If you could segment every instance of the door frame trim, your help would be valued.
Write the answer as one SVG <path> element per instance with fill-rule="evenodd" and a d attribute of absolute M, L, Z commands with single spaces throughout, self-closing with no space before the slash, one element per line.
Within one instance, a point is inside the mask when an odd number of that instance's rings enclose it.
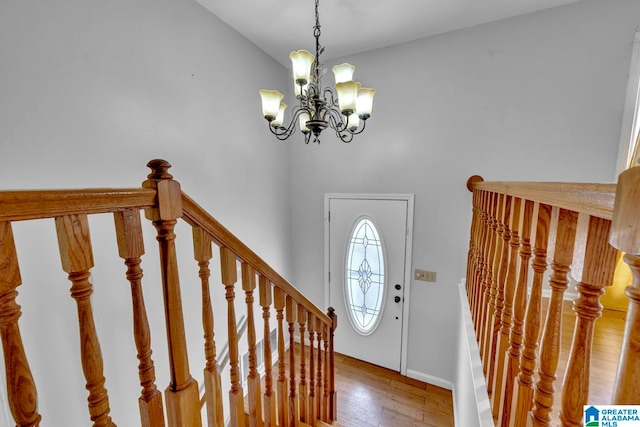
<path fill-rule="evenodd" d="M 380 200 L 398 200 L 407 202 L 406 235 L 405 243 L 404 290 L 403 319 L 401 343 L 401 350 L 400 373 L 407 376 L 408 342 L 410 294 L 412 278 L 412 245 L 414 221 L 414 194 L 388 194 L 366 193 L 325 193 L 324 198 L 324 295 L 325 307 L 329 307 L 329 205 L 330 199 Z"/>

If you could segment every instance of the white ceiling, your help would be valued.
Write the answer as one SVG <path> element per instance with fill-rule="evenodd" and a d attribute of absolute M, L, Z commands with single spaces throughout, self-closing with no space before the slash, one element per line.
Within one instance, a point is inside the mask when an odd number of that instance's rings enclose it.
<path fill-rule="evenodd" d="M 321 59 L 327 60 L 409 41 L 454 30 L 466 28 L 485 23 L 579 1 L 575 0 L 352 0 L 321 0 L 319 7 L 321 30 L 321 44 L 326 47 Z M 313 34 L 315 0 L 196 0 L 201 4 L 285 66 L 291 65 L 288 56 L 292 50 L 305 49 L 315 53 L 315 41 Z"/>

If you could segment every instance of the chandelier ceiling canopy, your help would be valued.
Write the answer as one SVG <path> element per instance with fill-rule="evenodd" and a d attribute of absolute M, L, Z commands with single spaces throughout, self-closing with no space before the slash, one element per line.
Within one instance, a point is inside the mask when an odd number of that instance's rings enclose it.
<path fill-rule="evenodd" d="M 304 137 L 305 143 L 309 143 L 313 134 L 313 142 L 320 143 L 319 135 L 329 126 L 343 142 L 349 143 L 356 134 L 362 133 L 365 128 L 366 120 L 370 117 L 375 89 L 362 87 L 360 82 L 353 81 L 354 66 L 346 63 L 332 67 L 335 78 L 335 93 L 331 87 L 322 88 L 321 79 L 326 70 L 319 59 L 324 50 L 320 43 L 321 28 L 319 20 L 319 0 L 315 0 L 315 18 L 314 35 L 316 42 L 315 56 L 306 50 L 293 51 L 289 56 L 292 62 L 294 91 L 298 104 L 292 109 L 292 118 L 287 126 L 283 125 L 286 105 L 283 101 L 284 95 L 278 91 L 263 89 L 259 91 L 262 101 L 262 110 L 271 132 L 280 140 L 288 139 L 298 126 Z"/>

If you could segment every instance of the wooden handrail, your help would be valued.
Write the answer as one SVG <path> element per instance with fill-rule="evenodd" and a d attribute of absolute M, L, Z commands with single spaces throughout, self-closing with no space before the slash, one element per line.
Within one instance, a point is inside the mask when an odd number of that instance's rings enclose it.
<path fill-rule="evenodd" d="M 127 189 L 118 189 L 106 188 L 104 189 L 79 189 L 4 191 L 0 192 L 0 221 L 16 221 L 51 218 L 80 213 L 89 214 L 109 213 L 131 209 L 145 209 L 153 207 L 156 202 L 156 194 L 154 190 L 145 188 Z"/>
<path fill-rule="evenodd" d="M 182 197 L 183 219 L 192 226 L 201 228 L 211 235 L 216 243 L 220 246 L 225 247 L 235 254 L 237 258 L 247 262 L 251 267 L 257 271 L 277 287 L 281 289 L 295 301 L 299 304 L 303 305 L 306 310 L 311 312 L 323 322 L 326 326 L 332 326 L 332 321 L 328 316 L 278 273 L 260 257 L 191 198 L 183 192 Z"/>
<path fill-rule="evenodd" d="M 582 183 L 548 182 L 484 182 L 482 178 L 476 175 L 470 178 L 467 183 L 467 188 L 471 191 L 476 189 L 495 193 L 508 195 L 549 205 L 610 220 L 612 219 L 616 188 L 616 184 Z"/>

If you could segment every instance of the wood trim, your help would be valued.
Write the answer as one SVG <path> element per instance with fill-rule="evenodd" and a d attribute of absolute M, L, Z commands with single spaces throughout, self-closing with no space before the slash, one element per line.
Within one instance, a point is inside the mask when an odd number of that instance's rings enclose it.
<path fill-rule="evenodd" d="M 230 251 L 238 258 L 244 261 L 252 267 L 277 287 L 283 290 L 285 294 L 290 296 L 297 302 L 302 305 L 329 327 L 332 323 L 328 316 L 278 273 L 261 258 L 186 194 L 182 192 L 183 219 L 192 226 L 200 227 L 210 234 L 217 244 L 226 248 Z"/>
<path fill-rule="evenodd" d="M 5 191 L 0 192 L 0 221 L 15 221 L 59 217 L 82 213 L 87 214 L 92 214 L 116 212 L 134 208 L 150 208 L 156 205 L 156 190 L 146 188 L 139 188 L 137 189 L 94 189 L 60 190 Z"/>
<path fill-rule="evenodd" d="M 612 219 L 616 187 L 616 184 L 576 183 L 544 182 L 476 182 L 468 183 L 471 190 L 481 190 L 519 197 L 526 200 L 530 200 L 605 219 Z"/>

